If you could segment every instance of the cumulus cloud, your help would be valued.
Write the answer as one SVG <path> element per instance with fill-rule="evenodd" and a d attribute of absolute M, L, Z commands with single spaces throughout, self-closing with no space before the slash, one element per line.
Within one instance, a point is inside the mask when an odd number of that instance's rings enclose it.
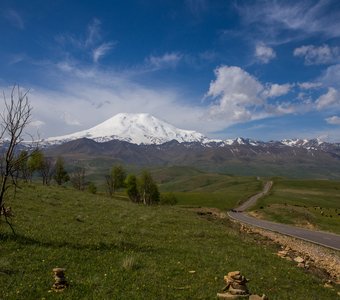
<path fill-rule="evenodd" d="M 340 60 L 340 48 L 338 47 L 330 47 L 327 45 L 323 45 L 318 47 L 311 45 L 306 45 L 295 49 L 294 50 L 293 55 L 299 57 L 303 57 L 306 65 L 311 65 L 328 64 L 333 63 Z"/>
<path fill-rule="evenodd" d="M 340 117 L 338 116 L 333 116 L 325 119 L 327 123 L 334 125 L 340 125 Z"/>
<path fill-rule="evenodd" d="M 329 87 L 327 93 L 322 95 L 317 99 L 316 104 L 317 109 L 319 110 L 331 107 L 336 105 L 340 105 L 340 96 L 338 91 L 332 87 Z"/>
<path fill-rule="evenodd" d="M 270 63 L 268 62 L 276 57 L 276 54 L 273 48 L 266 46 L 262 43 L 260 43 L 256 45 L 255 52 L 255 56 L 260 62 L 265 64 Z"/>
<path fill-rule="evenodd" d="M 147 64 L 156 69 L 171 68 L 176 67 L 177 65 L 183 57 L 183 55 L 179 53 L 175 52 L 170 52 L 172 53 L 165 53 L 164 55 L 160 56 L 152 56 L 154 55 L 149 56 L 146 60 Z"/>
<path fill-rule="evenodd" d="M 254 110 L 256 106 L 262 106 L 264 103 L 259 94 L 264 90 L 262 84 L 255 78 L 241 68 L 232 66 L 231 67 L 225 66 L 221 66 L 215 70 L 216 80 L 211 82 L 207 96 L 217 99 L 217 100 L 210 108 L 209 112 L 211 117 L 216 117 L 224 119 L 229 122 L 243 122 L 252 119 L 253 115 L 252 111 Z"/>
<path fill-rule="evenodd" d="M 264 96 L 270 98 L 274 97 L 278 97 L 286 94 L 290 91 L 293 85 L 291 84 L 282 84 L 284 85 L 276 84 L 269 84 L 264 92 Z"/>
<path fill-rule="evenodd" d="M 340 89 L 340 64 L 336 64 L 336 65 L 329 66 L 318 79 L 321 82 L 326 86 L 332 86 L 337 88 Z"/>
<path fill-rule="evenodd" d="M 292 89 L 296 84 L 290 84 L 262 83 L 255 77 L 239 67 L 231 66 L 220 66 L 215 71 L 216 79 L 211 82 L 206 97 L 211 97 L 213 101 L 208 108 L 208 113 L 210 118 L 224 120 L 226 125 L 255 120 L 281 115 L 299 113 L 303 114 L 309 111 L 325 109 L 330 106 L 338 104 L 338 93 L 334 88 L 330 88 L 327 94 L 320 97 L 316 101 L 308 96 L 307 98 L 301 93 L 297 95 L 293 93 L 288 99 L 282 96 L 286 95 L 290 92 L 297 92 Z M 304 87 L 311 88 L 311 84 L 305 84 Z"/>

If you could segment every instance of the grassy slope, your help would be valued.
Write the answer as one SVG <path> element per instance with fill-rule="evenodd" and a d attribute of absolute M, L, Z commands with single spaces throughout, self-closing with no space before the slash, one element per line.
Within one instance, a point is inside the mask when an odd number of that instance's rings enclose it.
<path fill-rule="evenodd" d="M 322 287 L 320 280 L 295 267 L 293 263 L 279 258 L 272 253 L 276 250 L 272 246 L 262 242 L 256 244 L 251 236 L 243 236 L 233 229 L 229 222 L 203 219 L 193 212 L 176 207 L 144 207 L 127 202 L 89 194 L 66 188 L 34 186 L 26 187 L 18 192 L 16 200 L 10 204 L 16 213 L 15 226 L 19 236 L 14 238 L 5 224 L 0 225 L 0 299 L 190 299 L 215 299 L 216 292 L 223 288 L 223 276 L 229 271 L 240 270 L 252 280 L 249 284 L 251 291 L 258 293 L 264 292 L 272 299 L 336 299 L 336 293 Z M 71 284 L 70 288 L 61 294 L 48 293 L 52 283 L 51 269 L 56 266 L 68 268 L 66 274 Z"/>
<path fill-rule="evenodd" d="M 269 195 L 259 200 L 257 205 L 253 208 L 263 217 L 274 221 L 308 227 L 308 226 L 316 229 L 334 232 L 340 234 L 340 203 L 340 182 L 323 180 L 284 180 L 275 180 L 273 188 Z"/>
<path fill-rule="evenodd" d="M 220 174 L 208 173 L 203 172 L 191 168 L 183 167 L 169 167 L 171 168 L 158 169 L 153 171 L 153 176 L 157 179 L 160 184 L 160 190 L 163 192 L 173 192 L 177 197 L 180 205 L 193 206 L 215 207 L 222 210 L 229 210 L 252 195 L 258 192 L 262 189 L 262 182 L 257 180 L 256 177 L 243 177 Z"/>

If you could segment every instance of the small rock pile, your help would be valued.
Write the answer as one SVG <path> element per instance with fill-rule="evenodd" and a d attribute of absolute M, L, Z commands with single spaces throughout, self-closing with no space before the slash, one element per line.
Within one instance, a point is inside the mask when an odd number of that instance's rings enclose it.
<path fill-rule="evenodd" d="M 57 292 L 61 292 L 66 288 L 69 286 L 69 285 L 65 278 L 65 273 L 64 275 L 65 269 L 63 268 L 54 268 L 53 270 L 55 283 L 53 285 L 51 290 Z"/>
<path fill-rule="evenodd" d="M 288 247 L 287 247 L 280 251 L 278 251 L 277 255 L 290 261 L 294 261 L 297 263 L 297 267 L 302 268 L 309 269 L 311 263 L 313 263 L 313 260 L 307 256 L 306 257 L 296 256 L 296 254 Z"/>
<path fill-rule="evenodd" d="M 218 299 L 240 299 L 245 298 L 243 299 L 262 300 L 267 299 L 265 295 L 261 297 L 257 295 L 250 295 L 250 294 L 246 285 L 246 284 L 249 280 L 245 278 L 245 277 L 241 275 L 240 271 L 235 271 L 233 272 L 229 272 L 225 277 L 224 275 L 224 280 L 226 284 L 225 288 L 223 289 L 223 293 L 218 293 L 217 295 Z"/>
<path fill-rule="evenodd" d="M 224 275 L 224 280 L 226 284 L 225 288 L 223 290 L 224 293 L 218 293 L 217 296 L 220 299 L 234 299 L 245 298 L 249 298 L 249 292 L 247 287 L 246 284 L 249 280 L 242 276 L 239 271 L 235 271 L 233 272 L 229 272 L 225 277 Z"/>

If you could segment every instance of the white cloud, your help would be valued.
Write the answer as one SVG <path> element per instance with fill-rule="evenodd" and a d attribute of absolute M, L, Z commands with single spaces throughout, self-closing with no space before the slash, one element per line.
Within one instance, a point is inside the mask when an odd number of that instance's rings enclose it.
<path fill-rule="evenodd" d="M 320 78 L 319 77 L 319 81 L 323 83 L 324 86 L 332 86 L 337 88 L 340 89 L 340 64 L 336 64 L 336 65 L 329 66 L 324 72 Z"/>
<path fill-rule="evenodd" d="M 340 10 L 336 8 L 337 1 L 326 1 L 318 0 L 316 1 L 246 1 L 241 5 L 236 5 L 238 11 L 241 16 L 244 23 L 247 27 L 252 26 L 256 32 L 257 36 L 261 35 L 261 39 L 272 44 L 280 44 L 289 42 L 295 40 L 301 40 L 311 36 L 322 36 L 328 38 L 340 37 Z"/>
<path fill-rule="evenodd" d="M 101 25 L 101 21 L 99 19 L 95 18 L 94 18 L 90 24 L 88 25 L 87 36 L 84 44 L 86 48 L 87 47 L 91 47 L 92 46 L 101 39 L 100 29 Z"/>
<path fill-rule="evenodd" d="M 255 57 L 261 62 L 265 64 L 270 63 L 268 62 L 276 57 L 276 54 L 273 48 L 266 46 L 262 43 L 260 43 L 256 45 L 255 52 Z"/>
<path fill-rule="evenodd" d="M 328 87 L 328 91 L 326 94 L 322 95 L 317 99 L 316 104 L 317 109 L 319 110 L 331 107 L 336 105 L 340 105 L 340 96 L 338 91 L 332 87 L 330 87 L 329 89 Z"/>
<path fill-rule="evenodd" d="M 263 94 L 265 95 L 263 96 L 270 98 L 274 97 L 278 97 L 286 94 L 290 91 L 293 85 L 291 84 L 282 84 L 284 85 L 276 84 L 269 84 Z"/>
<path fill-rule="evenodd" d="M 255 78 L 245 71 L 238 67 L 221 66 L 215 70 L 216 80 L 211 82 L 207 95 L 218 100 L 210 107 L 209 113 L 211 117 L 215 117 L 223 119 L 230 123 L 247 121 L 253 119 L 253 109 L 257 106 L 262 106 L 264 103 L 259 94 L 264 90 L 262 84 Z"/>
<path fill-rule="evenodd" d="M 140 113 L 147 112 L 180 128 L 187 129 L 194 129 L 206 133 L 220 129 L 224 126 L 222 120 L 213 120 L 207 123 L 206 118 L 207 109 L 201 105 L 200 99 L 190 99 L 192 101 L 184 102 L 182 93 L 178 88 L 150 87 L 133 82 L 125 73 L 105 72 L 98 69 L 79 69 L 75 66 L 61 69 L 56 64 L 53 71 L 55 89 L 45 89 L 41 87 L 32 87 L 28 96 L 33 108 L 33 118 L 46 124 L 39 129 L 41 138 L 45 138 L 49 136 L 57 136 L 92 127 L 120 112 Z M 2 88 L 8 93 L 11 91 L 7 88 Z M 0 100 L 0 110 L 4 107 Z M 68 65 L 60 63 L 59 65 Z"/>
<path fill-rule="evenodd" d="M 300 57 L 304 57 L 305 63 L 307 65 L 327 64 L 332 63 L 339 61 L 340 57 L 340 48 L 338 47 L 330 47 L 327 45 L 323 45 L 318 47 L 311 45 L 306 45 L 295 49 L 293 53 L 295 57 L 296 56 Z"/>
<path fill-rule="evenodd" d="M 298 86 L 302 89 L 306 90 L 319 88 L 323 85 L 322 84 L 321 82 L 301 82 L 303 83 L 298 83 Z"/>
<path fill-rule="evenodd" d="M 93 50 L 93 60 L 96 64 L 99 60 L 99 59 L 109 52 L 114 46 L 114 43 L 110 42 L 108 43 L 104 43 L 102 44 L 98 47 Z"/>
<path fill-rule="evenodd" d="M 262 119 L 274 116 L 286 114 L 303 113 L 315 109 L 316 105 L 311 99 L 296 102 L 291 96 L 290 99 L 274 99 L 289 93 L 296 84 L 282 84 L 262 83 L 256 78 L 244 70 L 238 67 L 221 66 L 215 70 L 216 79 L 211 82 L 209 90 L 205 97 L 212 97 L 214 101 L 207 110 L 211 119 L 220 119 L 225 121 L 226 126 L 232 124 L 254 120 Z"/>
<path fill-rule="evenodd" d="M 340 125 L 340 117 L 338 116 L 334 116 L 324 119 L 328 122 L 327 123 L 334 125 Z"/>
<path fill-rule="evenodd" d="M 30 121 L 29 126 L 36 127 L 40 127 L 46 124 L 44 123 L 46 122 L 44 122 L 40 120 L 35 120 L 31 122 Z"/>
<path fill-rule="evenodd" d="M 59 68 L 63 69 L 71 67 L 70 61 L 78 62 L 77 54 L 76 56 L 69 48 L 71 46 L 76 50 L 82 52 L 91 57 L 94 63 L 96 63 L 112 49 L 114 48 L 117 43 L 116 41 L 111 41 L 103 42 L 103 40 L 100 33 L 101 29 L 101 21 L 95 18 L 88 26 L 86 36 L 75 36 L 69 33 L 61 34 L 55 37 L 55 41 L 61 46 L 63 47 L 64 55 L 69 61 L 65 62 L 60 63 Z"/>
<path fill-rule="evenodd" d="M 11 24 L 13 26 L 21 30 L 23 30 L 25 27 L 24 22 L 22 18 L 19 13 L 16 10 L 10 9 L 4 12 L 4 16 Z"/>
<path fill-rule="evenodd" d="M 82 124 L 74 117 L 74 113 L 70 112 L 66 112 L 66 111 L 62 113 L 60 117 L 65 123 L 65 124 L 73 126 L 79 126 Z"/>
<path fill-rule="evenodd" d="M 152 55 L 146 59 L 147 64 L 148 64 L 153 68 L 158 69 L 167 68 L 171 67 L 170 68 L 176 67 L 176 66 L 183 57 L 183 55 L 179 53 L 175 52 L 171 52 L 173 53 L 165 53 L 164 55 L 160 56 L 152 56 Z"/>

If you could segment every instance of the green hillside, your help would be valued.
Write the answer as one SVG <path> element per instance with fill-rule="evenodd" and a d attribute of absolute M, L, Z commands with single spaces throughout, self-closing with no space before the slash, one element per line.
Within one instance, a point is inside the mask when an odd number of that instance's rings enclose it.
<path fill-rule="evenodd" d="M 29 185 L 17 191 L 16 199 L 10 203 L 15 214 L 14 225 L 18 235 L 14 237 L 6 224 L 1 223 L 0 232 L 0 299 L 177 299 L 214 299 L 223 286 L 223 276 L 230 271 L 239 270 L 251 280 L 248 286 L 253 293 L 266 294 L 272 299 L 336 299 L 336 292 L 324 288 L 320 279 L 297 268 L 294 263 L 279 258 L 274 254 L 277 249 L 267 242 L 242 234 L 227 220 L 216 220 L 210 217 L 203 217 L 192 211 L 179 207 L 157 206 L 145 207 L 122 200 L 111 199 L 104 196 L 79 192 L 69 188 L 45 187 L 38 185 Z M 60 295 L 49 291 L 53 283 L 51 271 L 55 266 L 67 268 L 66 275 L 71 286 Z"/>
<path fill-rule="evenodd" d="M 153 171 L 153 176 L 157 179 L 160 184 L 160 188 L 162 192 L 171 192 L 176 195 L 179 205 L 193 206 L 214 207 L 223 210 L 229 210 L 252 195 L 262 190 L 263 183 L 255 177 L 245 177 L 203 172 L 189 167 L 171 167 L 167 168 L 157 169 Z"/>
<path fill-rule="evenodd" d="M 259 216 L 274 221 L 320 230 L 330 231 L 340 234 L 340 181 L 318 180 L 299 180 L 277 179 L 274 183 L 272 190 L 267 196 L 259 200 L 256 206 L 253 208 Z"/>

